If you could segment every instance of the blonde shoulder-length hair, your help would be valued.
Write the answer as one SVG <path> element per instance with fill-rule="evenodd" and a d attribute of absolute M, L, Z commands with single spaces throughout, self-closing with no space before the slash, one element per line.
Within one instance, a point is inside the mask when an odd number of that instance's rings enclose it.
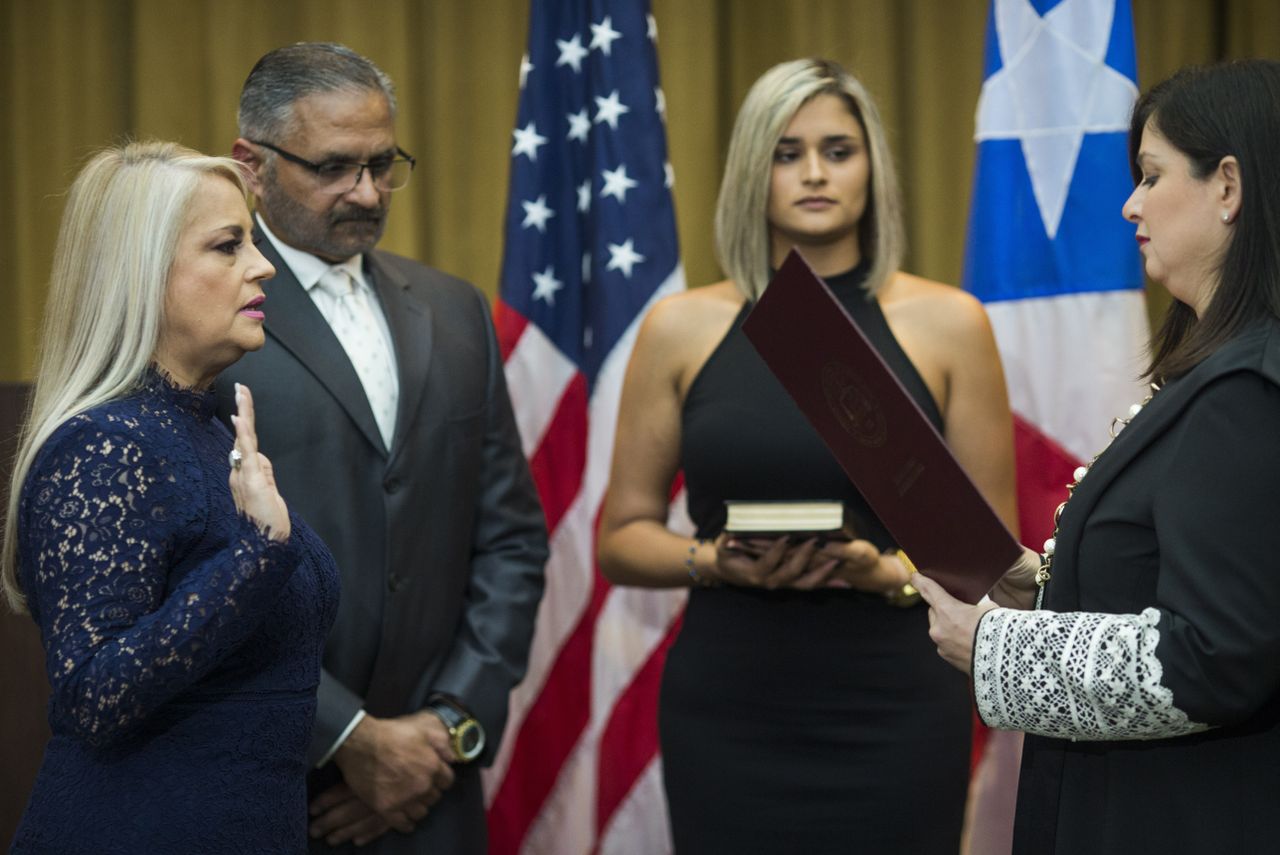
<path fill-rule="evenodd" d="M 164 320 L 165 291 L 180 235 L 187 224 L 190 205 L 206 175 L 226 179 L 247 193 L 240 167 L 231 158 L 211 157 L 172 142 L 130 142 L 101 151 L 89 160 L 70 187 L 56 245 L 31 400 L 19 441 L 10 483 L 0 564 L 0 589 L 11 608 L 22 613 L 27 608 L 17 575 L 18 506 L 23 484 L 40 448 L 58 426 L 75 415 L 136 389 L 152 359 Z"/>
<path fill-rule="evenodd" d="M 803 105 L 819 95 L 832 94 L 842 98 L 861 127 L 868 145 L 871 185 L 866 208 L 858 227 L 861 256 L 871 263 L 865 286 L 870 293 L 876 293 L 899 267 L 905 248 L 901 196 L 880 113 L 866 89 L 852 74 L 833 61 L 811 58 L 780 63 L 763 74 L 750 89 L 739 111 L 733 130 L 715 214 L 715 243 L 717 258 L 722 268 L 748 300 L 758 300 L 769 280 L 770 242 L 767 209 L 774 151 L 789 122 Z"/>

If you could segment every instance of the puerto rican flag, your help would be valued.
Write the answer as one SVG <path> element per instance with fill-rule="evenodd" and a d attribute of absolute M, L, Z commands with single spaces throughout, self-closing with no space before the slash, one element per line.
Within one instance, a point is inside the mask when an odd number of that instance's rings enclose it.
<path fill-rule="evenodd" d="M 622 380 L 640 320 L 655 300 L 686 287 L 679 259 L 665 136 L 665 106 L 656 61 L 657 26 L 645 0 L 532 0 L 528 49 L 520 68 L 521 94 L 513 140 L 502 283 L 495 314 L 514 410 L 551 531 L 551 552 L 527 677 L 511 697 L 509 722 L 494 765 L 485 774 L 491 853 L 668 853 L 671 849 L 657 744 L 656 711 L 658 680 L 684 604 L 685 592 L 614 588 L 598 574 L 595 558 L 596 526 L 608 477 Z M 673 506 L 674 528 L 691 531 L 678 499 Z"/>
<path fill-rule="evenodd" d="M 1014 415 L 1021 538 L 1037 550 L 1052 533 L 1054 510 L 1066 497 L 1073 470 L 1106 447 L 1112 417 L 1127 415 L 1128 406 L 1144 397 L 1140 381 L 1148 330 L 1141 263 L 1132 226 L 1122 218 L 1121 207 L 1132 190 L 1126 135 L 1137 90 L 1133 24 L 1129 0 L 993 0 L 987 24 L 984 80 L 976 115 L 977 158 L 963 285 L 985 303 L 1000 349 Z M 992 734 L 975 777 L 971 853 L 981 855 L 1008 852 L 1021 735 Z"/>

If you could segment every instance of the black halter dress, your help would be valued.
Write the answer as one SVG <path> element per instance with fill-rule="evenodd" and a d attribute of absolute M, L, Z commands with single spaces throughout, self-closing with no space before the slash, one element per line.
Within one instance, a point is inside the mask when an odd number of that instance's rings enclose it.
<path fill-rule="evenodd" d="M 677 853 L 897 853 L 954 855 L 958 850 L 968 777 L 972 712 L 965 677 L 939 659 L 927 633 L 927 608 L 891 606 L 883 596 L 833 588 L 814 592 L 772 591 L 726 586 L 692 590 L 680 635 L 668 655 L 660 702 L 660 725 L 665 781 Z M 844 499 L 862 535 L 884 550 L 895 544 L 740 330 L 745 306 L 690 388 L 682 416 L 682 459 L 690 513 L 701 537 L 713 537 L 723 528 L 725 499 Z M 876 301 L 864 292 L 865 266 L 827 280 L 840 299 L 939 430 L 942 418 L 925 384 L 893 336 Z"/>

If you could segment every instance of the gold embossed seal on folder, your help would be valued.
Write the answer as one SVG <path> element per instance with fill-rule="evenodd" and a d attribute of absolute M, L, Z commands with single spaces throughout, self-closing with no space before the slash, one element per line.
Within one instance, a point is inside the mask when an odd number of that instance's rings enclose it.
<path fill-rule="evenodd" d="M 875 448 L 884 445 L 888 435 L 888 427 L 884 412 L 866 384 L 851 367 L 839 362 L 829 362 L 822 369 L 822 384 L 827 403 L 840 424 L 853 438 L 866 447 Z"/>
<path fill-rule="evenodd" d="M 791 252 L 741 326 L 745 334 L 800 409 L 897 544 L 910 555 L 917 568 L 966 602 L 978 602 L 1023 550 L 952 455 L 944 440 L 834 295 L 797 252 Z"/>

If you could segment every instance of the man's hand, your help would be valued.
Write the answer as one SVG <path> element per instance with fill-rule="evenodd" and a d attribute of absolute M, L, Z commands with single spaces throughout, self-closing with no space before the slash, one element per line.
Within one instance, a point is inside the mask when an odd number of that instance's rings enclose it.
<path fill-rule="evenodd" d="M 361 847 L 378 838 L 390 828 L 389 824 L 358 797 L 345 782 L 341 782 L 317 795 L 309 805 L 310 820 L 309 831 L 312 838 L 324 838 L 328 845 L 335 846 L 350 841 Z"/>
<path fill-rule="evenodd" d="M 428 710 L 405 716 L 381 719 L 366 715 L 339 748 L 334 757 L 352 793 L 392 828 L 407 834 L 454 782 L 454 773 L 449 764 L 454 758 L 449 748 L 447 731 L 437 717 Z"/>

